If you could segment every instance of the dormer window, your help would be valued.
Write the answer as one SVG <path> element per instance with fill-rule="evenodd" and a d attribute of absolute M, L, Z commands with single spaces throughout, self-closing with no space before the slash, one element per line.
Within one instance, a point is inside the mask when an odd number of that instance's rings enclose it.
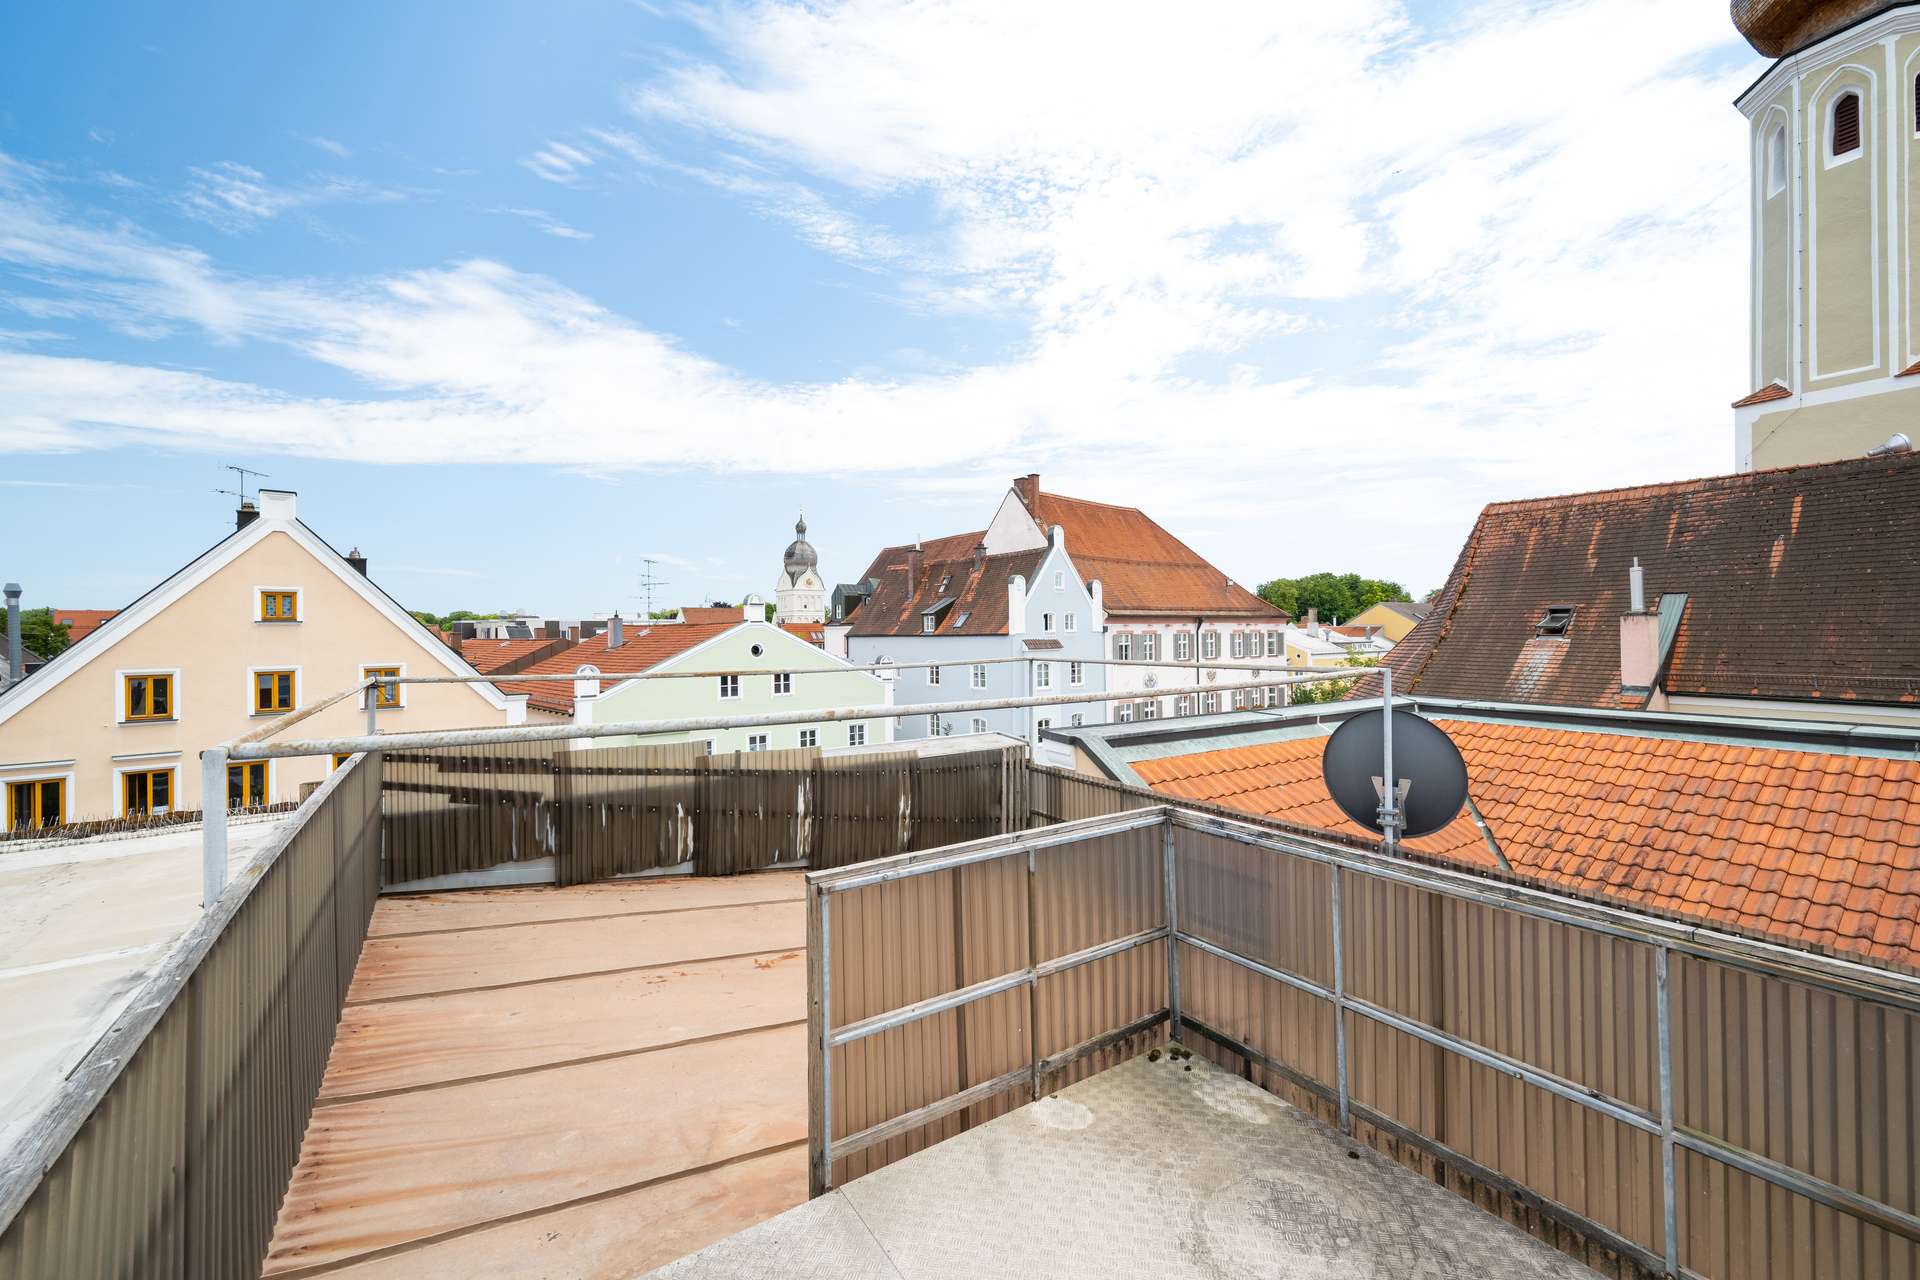
<path fill-rule="evenodd" d="M 951 574 L 943 575 L 938 589 L 942 594 L 948 589 L 951 581 Z"/>
<path fill-rule="evenodd" d="M 1564 637 L 1569 629 L 1574 612 L 1574 606 L 1549 606 L 1536 623 L 1536 635 L 1544 637 Z"/>
<path fill-rule="evenodd" d="M 934 614 L 928 613 L 923 616 L 923 633 L 931 633 L 935 632 L 938 624 L 938 619 Z"/>
<path fill-rule="evenodd" d="M 1837 160 L 1858 152 L 1861 146 L 1860 125 L 1860 94 L 1849 91 L 1838 98 L 1832 108 L 1830 135 L 1830 158 Z"/>

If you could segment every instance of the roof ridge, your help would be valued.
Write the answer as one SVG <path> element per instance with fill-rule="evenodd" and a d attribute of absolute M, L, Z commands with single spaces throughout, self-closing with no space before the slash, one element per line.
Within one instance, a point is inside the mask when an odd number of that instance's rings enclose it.
<path fill-rule="evenodd" d="M 1113 510 L 1133 512 L 1151 520 L 1141 508 L 1130 506 L 1077 498 L 1066 495 L 1040 490 L 1038 496 L 1042 498 L 1051 498 L 1059 501 L 1072 502 L 1080 505 L 1095 506 Z"/>
<path fill-rule="evenodd" d="M 1749 471 L 1728 473 L 1530 498 L 1501 500 L 1487 503 L 1482 514 L 1496 510 L 1514 510 L 1568 504 L 1586 504 L 1638 494 L 1692 487 L 1727 487 L 1791 473 L 1848 467 L 1863 468 L 1882 463 L 1904 464 L 1920 461 L 1920 453 L 1851 458 L 1794 464 Z"/>

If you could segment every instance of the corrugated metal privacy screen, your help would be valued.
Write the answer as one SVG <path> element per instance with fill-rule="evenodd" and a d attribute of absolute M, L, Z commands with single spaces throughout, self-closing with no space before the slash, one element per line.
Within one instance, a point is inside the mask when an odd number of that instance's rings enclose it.
<path fill-rule="evenodd" d="M 0 1275 L 68 1280 L 107 1277 L 252 1280 L 257 1277 L 332 1045 L 336 1025 L 379 889 L 379 767 L 363 757 L 340 769 L 293 816 L 249 872 L 236 879 L 76 1070 L 51 1113 L 22 1140 L 0 1184 Z"/>
<path fill-rule="evenodd" d="M 1920 1276 L 1920 988 L 1906 979 L 1637 918 L 1348 851 L 1193 812 L 1113 835 L 1103 828 L 1155 816 L 1118 812 L 1026 838 L 1077 840 L 1026 852 L 1019 836 L 946 851 L 809 876 L 812 981 L 815 1189 L 861 1174 L 1019 1103 L 1050 1082 L 1049 1059 L 1076 1044 L 1110 1042 L 1065 1075 L 1092 1070 L 1142 1046 L 1141 1020 L 1170 1019 L 1191 1046 L 1337 1126 L 1350 1113 L 1353 1135 L 1612 1275 L 1664 1274 L 1673 1213 L 1672 1261 L 1687 1272 L 1710 1277 Z M 1035 776 L 1034 807 L 1068 811 L 1126 798 Z M 1144 937 L 1144 944 L 1047 977 L 1047 961 Z M 1170 919 L 1178 963 L 1164 971 Z M 1669 1211 L 1665 1159 L 1674 1163 Z"/>
<path fill-rule="evenodd" d="M 691 863 L 696 875 L 729 875 L 799 861 L 827 867 L 962 841 L 1019 828 L 1026 819 L 1022 757 L 1014 748 L 921 758 L 906 752 L 832 757 L 807 749 L 707 756 L 698 744 L 568 750 L 565 743 L 545 743 L 385 752 L 387 883 L 394 884 L 552 857 L 556 883 L 576 884 Z"/>

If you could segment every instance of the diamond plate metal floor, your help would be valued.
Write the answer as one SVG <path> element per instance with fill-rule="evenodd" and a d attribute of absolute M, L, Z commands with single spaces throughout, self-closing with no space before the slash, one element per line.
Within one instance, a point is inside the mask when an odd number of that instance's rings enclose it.
<path fill-rule="evenodd" d="M 1342 1277 L 1530 1277 L 1592 1280 L 1589 1270 L 1434 1184 L 1366 1149 L 1350 1159 L 1348 1143 L 1272 1095 L 1196 1057 L 1185 1063 L 1142 1056 L 907 1158 L 651 1273 L 676 1280 L 724 1280 L 735 1277 L 875 1277 L 884 1280 L 976 1280 L 994 1276 L 1199 1277 L 1319 1280 Z"/>

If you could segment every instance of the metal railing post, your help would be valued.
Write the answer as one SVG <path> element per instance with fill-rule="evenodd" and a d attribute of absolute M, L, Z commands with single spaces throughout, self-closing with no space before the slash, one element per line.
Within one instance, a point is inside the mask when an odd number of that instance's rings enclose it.
<path fill-rule="evenodd" d="M 366 731 L 368 736 L 373 736 L 377 734 L 376 712 L 379 698 L 378 685 L 369 685 L 366 691 Z"/>
<path fill-rule="evenodd" d="M 228 853 L 228 781 L 227 777 L 228 751 L 224 746 L 214 746 L 201 754 L 203 874 L 202 908 L 209 908 L 218 898 L 226 885 Z"/>
<path fill-rule="evenodd" d="M 1331 907 L 1333 982 L 1332 1002 L 1334 1010 L 1336 1041 L 1337 1098 L 1339 1127 L 1344 1134 L 1351 1135 L 1351 1122 L 1343 951 L 1341 868 L 1335 865 L 1331 867 Z"/>
<path fill-rule="evenodd" d="M 1168 934 L 1167 976 L 1170 1038 L 1179 1042 L 1183 1035 L 1180 982 L 1175 835 L 1176 829 L 1170 809 L 1162 831 L 1164 894 Z"/>
<path fill-rule="evenodd" d="M 1677 1278 L 1680 1274 L 1678 1262 L 1678 1218 L 1675 1152 L 1675 1122 L 1673 1101 L 1669 975 L 1669 948 L 1661 945 L 1654 953 L 1658 1048 L 1659 1097 L 1661 1136 L 1665 1261 L 1666 1274 Z"/>
<path fill-rule="evenodd" d="M 1037 860 L 1037 851 L 1031 846 L 1027 850 L 1028 979 L 1026 984 L 1029 998 L 1029 1010 L 1030 1101 L 1038 1101 L 1040 1096 L 1041 1056 L 1038 1049 L 1038 985 Z M 964 947 L 964 939 L 956 937 L 955 947 Z M 956 877 L 956 893 L 960 890 Z"/>
<path fill-rule="evenodd" d="M 817 958 L 820 1007 L 820 1034 L 816 1048 L 819 1055 L 821 1141 L 817 1167 L 810 1179 L 812 1195 L 820 1195 L 832 1189 L 833 1142 L 832 1137 L 833 1116 L 832 1097 L 831 1043 L 833 1030 L 831 976 L 830 896 L 821 892 L 817 897 L 819 946 Z"/>
<path fill-rule="evenodd" d="M 1399 830 L 1404 824 L 1398 801 L 1394 764 L 1392 712 L 1392 669 L 1383 665 L 1380 669 L 1382 678 L 1383 787 L 1378 815 L 1383 834 L 1384 850 L 1389 853 L 1397 852 Z"/>

